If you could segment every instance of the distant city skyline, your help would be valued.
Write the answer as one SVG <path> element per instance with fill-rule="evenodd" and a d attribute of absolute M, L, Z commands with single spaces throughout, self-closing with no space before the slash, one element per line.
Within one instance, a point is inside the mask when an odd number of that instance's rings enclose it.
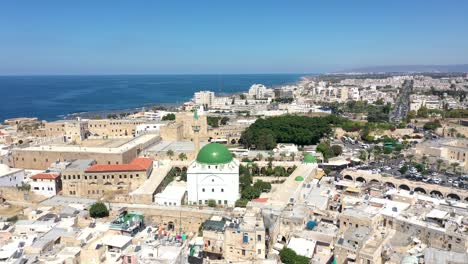
<path fill-rule="evenodd" d="M 447 65 L 468 63 L 468 38 L 467 33 L 468 17 L 465 13 L 468 3 L 464 1 L 393 1 L 384 3 L 372 1 L 328 1 L 321 3 L 310 1 L 237 1 L 233 2 L 215 1 L 185 1 L 161 3 L 154 1 L 144 1 L 120 3 L 113 1 L 84 1 L 74 2 L 52 1 L 30 1 L 26 3 L 10 2 L 0 4 L 0 75 L 111 74 L 158 74 L 321 73 L 373 66 L 412 65 Z"/>

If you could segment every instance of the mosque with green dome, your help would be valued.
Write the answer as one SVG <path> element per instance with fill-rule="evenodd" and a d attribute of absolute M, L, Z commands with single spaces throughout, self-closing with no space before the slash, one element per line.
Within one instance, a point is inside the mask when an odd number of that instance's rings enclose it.
<path fill-rule="evenodd" d="M 209 200 L 214 200 L 219 205 L 230 206 L 234 206 L 235 202 L 240 197 L 239 190 L 239 161 L 233 157 L 232 153 L 223 145 L 216 143 L 211 143 L 204 146 L 198 153 L 196 159 L 189 166 L 187 170 L 187 180 L 188 202 L 193 205 L 207 205 Z"/>

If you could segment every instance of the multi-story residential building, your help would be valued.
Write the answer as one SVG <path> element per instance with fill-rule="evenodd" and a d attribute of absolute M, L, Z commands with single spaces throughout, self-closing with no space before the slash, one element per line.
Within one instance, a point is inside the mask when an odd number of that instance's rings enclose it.
<path fill-rule="evenodd" d="M 210 91 L 199 91 L 194 94 L 194 100 L 195 104 L 205 106 L 210 107 L 213 105 L 215 96 L 215 93 Z"/>
<path fill-rule="evenodd" d="M 430 159 L 436 160 L 439 159 L 445 160 L 446 164 L 458 163 L 462 171 L 468 171 L 468 140 L 464 139 L 458 139 L 452 138 L 450 139 L 446 139 L 434 140 L 417 144 L 415 148 L 412 150 L 415 155 L 419 157 L 426 156 Z"/>
<path fill-rule="evenodd" d="M 269 96 L 271 96 L 271 89 L 268 89 L 265 85 L 261 84 L 253 84 L 250 88 L 248 92 L 248 94 L 250 98 L 259 99 L 263 99 Z"/>
<path fill-rule="evenodd" d="M 25 175 L 25 173 L 24 169 L 12 168 L 11 169 L 8 165 L 2 164 L 0 164 L 0 187 L 15 187 L 22 186 Z"/>
<path fill-rule="evenodd" d="M 254 210 L 249 210 L 241 217 L 230 220 L 220 217 L 215 216 L 208 220 L 203 225 L 203 238 L 204 246 L 203 250 L 210 258 L 223 258 L 228 261 L 234 262 L 247 261 L 252 261 L 265 259 L 266 253 L 266 237 L 265 228 L 262 215 Z"/>
<path fill-rule="evenodd" d="M 62 184 L 60 174 L 52 173 L 41 173 L 31 176 L 31 190 L 36 193 L 44 196 L 47 197 L 55 196 L 57 193 L 61 191 Z"/>
<path fill-rule="evenodd" d="M 417 111 L 422 107 L 424 106 L 428 109 L 441 109 L 442 107 L 442 101 L 436 96 L 413 95 L 412 95 L 410 99 L 411 99 L 410 106 L 410 111 Z"/>
<path fill-rule="evenodd" d="M 241 219 L 237 220 L 233 223 L 226 226 L 225 235 L 225 249 L 224 258 L 230 261 L 249 261 L 265 259 L 266 253 L 266 236 L 263 218 L 260 214 L 253 212 L 247 212 Z"/>

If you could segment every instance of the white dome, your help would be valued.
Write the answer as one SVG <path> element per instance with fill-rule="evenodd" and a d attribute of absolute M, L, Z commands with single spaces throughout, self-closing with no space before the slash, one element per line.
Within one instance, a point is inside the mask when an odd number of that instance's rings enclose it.
<path fill-rule="evenodd" d="M 5 173 L 9 171 L 10 171 L 10 169 L 8 165 L 4 164 L 0 164 L 0 173 Z"/>

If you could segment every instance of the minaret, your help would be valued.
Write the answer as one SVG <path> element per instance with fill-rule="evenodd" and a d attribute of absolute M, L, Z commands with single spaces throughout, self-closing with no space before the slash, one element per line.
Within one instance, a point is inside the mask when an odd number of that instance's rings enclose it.
<path fill-rule="evenodd" d="M 198 109 L 195 109 L 194 114 L 194 123 L 192 126 L 192 130 L 193 128 L 194 135 L 193 139 L 195 148 L 195 157 L 198 153 L 200 148 L 199 135 L 200 128 L 198 114 Z"/>

